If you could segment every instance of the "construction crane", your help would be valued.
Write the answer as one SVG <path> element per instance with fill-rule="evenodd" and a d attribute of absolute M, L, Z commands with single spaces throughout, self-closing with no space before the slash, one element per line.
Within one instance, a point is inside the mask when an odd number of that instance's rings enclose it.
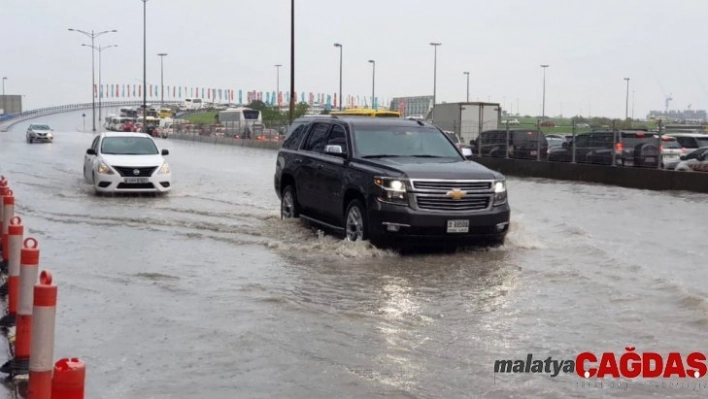
<path fill-rule="evenodd" d="M 669 110 L 670 102 L 674 100 L 672 94 L 667 95 L 665 90 L 659 79 L 656 74 L 652 71 L 653 74 L 664 96 L 665 100 L 665 113 L 668 114 Z"/>

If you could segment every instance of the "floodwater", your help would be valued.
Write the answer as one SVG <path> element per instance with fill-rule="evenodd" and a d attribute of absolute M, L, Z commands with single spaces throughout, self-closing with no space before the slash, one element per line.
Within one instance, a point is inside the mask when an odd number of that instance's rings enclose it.
<path fill-rule="evenodd" d="M 431 253 L 406 256 L 340 240 L 304 227 L 300 222 L 280 221 L 273 183 L 275 151 L 168 140 L 158 142 L 169 150 L 175 190 L 166 197 L 95 197 L 82 176 L 83 154 L 93 138 L 91 132 L 82 132 L 81 112 L 43 118 L 56 129 L 54 144 L 25 144 L 25 122 L 0 135 L 0 172 L 7 177 L 18 201 L 18 213 L 41 247 L 41 268 L 53 271 L 59 290 L 55 358 L 80 357 L 88 364 L 87 398 L 419 398 L 528 397 L 559 398 L 616 396 L 637 398 L 706 396 L 708 386 L 697 392 L 695 386 L 651 386 L 643 381 L 607 380 L 605 385 L 582 386 L 583 380 L 574 374 L 494 374 L 494 360 L 536 358 L 570 360 L 584 351 L 624 353 L 626 347 L 636 347 L 637 352 L 698 352 L 706 347 L 708 272 L 705 266 L 708 196 L 685 193 L 662 193 L 566 182 L 509 179 L 512 231 L 504 247 L 492 250 L 461 250 L 454 254 Z M 628 384 L 611 387 L 610 381 Z"/>

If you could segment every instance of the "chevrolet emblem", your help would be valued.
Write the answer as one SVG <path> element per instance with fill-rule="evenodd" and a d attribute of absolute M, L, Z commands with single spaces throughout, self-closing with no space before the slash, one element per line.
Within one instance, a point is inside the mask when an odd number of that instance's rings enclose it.
<path fill-rule="evenodd" d="M 454 200 L 459 200 L 465 197 L 467 193 L 464 191 L 459 190 L 461 189 L 454 189 L 446 193 L 446 196 L 451 198 Z"/>

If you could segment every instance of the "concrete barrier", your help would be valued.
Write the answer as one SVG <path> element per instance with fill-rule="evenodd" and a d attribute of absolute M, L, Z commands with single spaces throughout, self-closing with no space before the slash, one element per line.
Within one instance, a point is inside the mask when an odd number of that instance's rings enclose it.
<path fill-rule="evenodd" d="M 474 158 L 475 161 L 491 169 L 510 176 L 543 178 L 604 184 L 630 188 L 644 189 L 657 191 L 672 190 L 679 190 L 708 193 L 708 173 L 682 172 L 645 168 L 625 167 L 572 163 L 535 161 L 531 160 L 495 158 Z"/>
<path fill-rule="evenodd" d="M 623 167 L 616 167 L 601 165 L 538 161 L 518 159 L 492 158 L 474 158 L 475 161 L 508 176 L 543 178 L 604 184 L 630 188 L 644 189 L 658 191 L 671 190 L 688 191 L 708 193 L 708 173 L 680 172 L 645 168 Z M 173 139 L 218 144 L 278 150 L 283 143 L 279 142 L 236 139 L 227 137 L 204 136 L 193 134 L 174 134 L 169 137 Z"/>
<path fill-rule="evenodd" d="M 169 139 L 173 139 L 205 143 L 231 145 L 236 146 L 276 150 L 280 148 L 282 143 L 273 141 L 265 141 L 242 139 L 237 139 L 229 137 L 207 136 L 208 135 L 187 134 L 177 133 L 169 136 Z"/>

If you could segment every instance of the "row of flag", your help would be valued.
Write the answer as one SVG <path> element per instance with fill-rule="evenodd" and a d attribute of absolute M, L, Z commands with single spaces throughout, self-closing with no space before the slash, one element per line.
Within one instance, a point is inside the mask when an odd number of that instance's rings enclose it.
<path fill-rule="evenodd" d="M 208 101 L 233 103 L 237 100 L 239 104 L 247 104 L 253 101 L 261 101 L 267 104 L 281 106 L 289 103 L 290 92 L 271 92 L 224 89 L 201 88 L 184 86 L 163 86 L 163 93 L 159 85 L 148 84 L 146 95 L 151 98 L 164 98 L 170 100 L 189 98 L 197 98 Z M 99 98 L 143 98 L 143 85 L 137 84 L 104 84 L 94 86 L 94 97 Z M 338 107 L 338 94 L 314 93 L 315 92 L 303 93 L 294 93 L 296 101 L 311 104 L 322 104 L 329 108 Z M 344 104 L 348 107 L 370 106 L 371 97 L 348 95 Z M 373 103 L 373 109 L 379 109 L 379 98 L 375 97 Z"/>

